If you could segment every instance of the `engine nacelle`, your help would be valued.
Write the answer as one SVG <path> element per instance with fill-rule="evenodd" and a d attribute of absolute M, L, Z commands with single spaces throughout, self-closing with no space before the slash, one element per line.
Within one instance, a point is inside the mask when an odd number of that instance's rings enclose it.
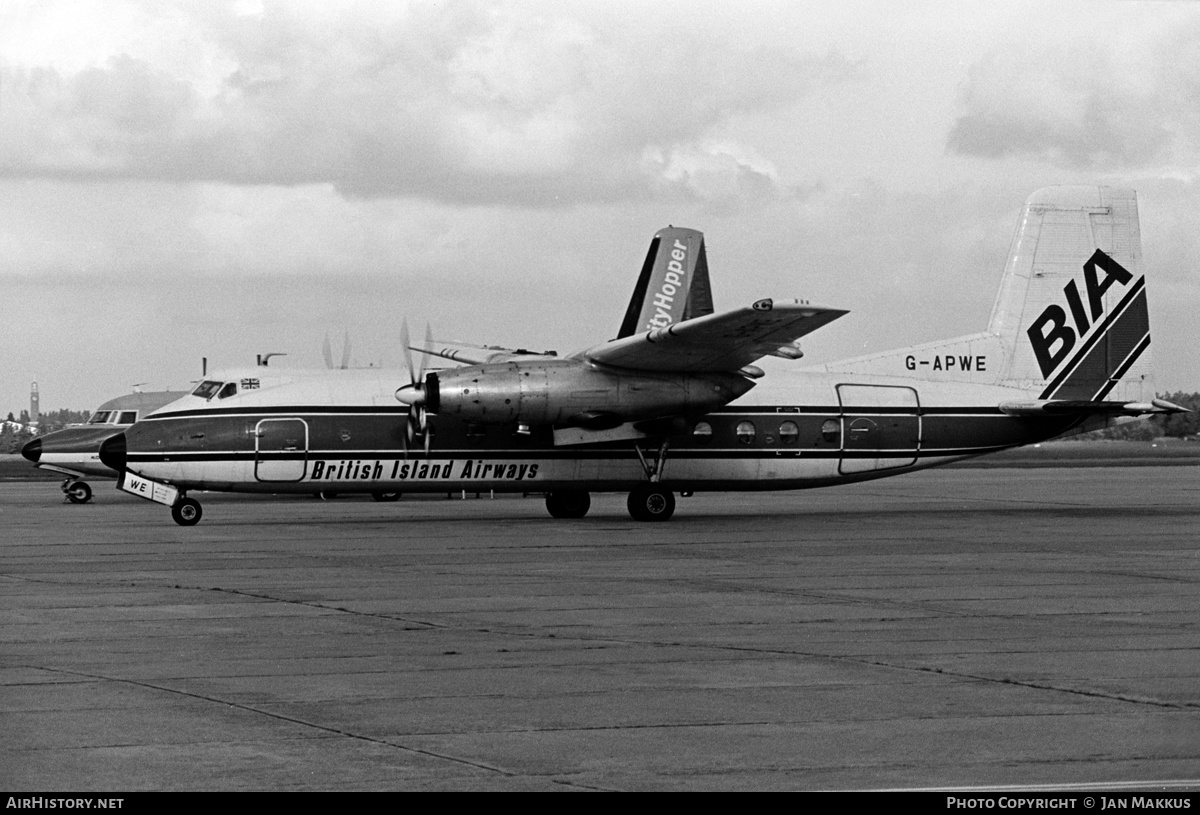
<path fill-rule="evenodd" d="M 754 383 L 734 374 L 720 373 L 693 374 L 642 372 L 616 372 L 575 360 L 526 360 L 479 365 L 427 374 L 424 390 L 424 404 L 427 412 L 482 423 L 516 422 L 533 425 L 579 426 L 594 429 L 612 428 L 623 422 L 689 413 L 702 413 L 723 406 L 752 388 Z"/>

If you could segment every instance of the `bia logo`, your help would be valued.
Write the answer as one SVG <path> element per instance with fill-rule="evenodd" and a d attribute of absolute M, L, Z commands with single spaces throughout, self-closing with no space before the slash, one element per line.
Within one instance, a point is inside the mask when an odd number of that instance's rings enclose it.
<path fill-rule="evenodd" d="M 1058 304 L 1050 304 L 1026 331 L 1028 335 L 1043 377 L 1048 379 L 1069 354 L 1077 342 L 1104 314 L 1104 294 L 1113 284 L 1127 285 L 1132 279 L 1132 274 L 1098 248 L 1083 266 L 1087 300 L 1086 307 L 1074 278 L 1062 289 L 1072 316 L 1073 326 L 1068 324 L 1067 312 Z M 1104 277 L 1100 280 L 1097 269 L 1104 271 Z"/>

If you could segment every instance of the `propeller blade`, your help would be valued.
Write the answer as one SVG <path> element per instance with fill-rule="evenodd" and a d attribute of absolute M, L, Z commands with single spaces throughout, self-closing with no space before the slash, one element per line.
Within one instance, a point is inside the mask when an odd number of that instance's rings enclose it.
<path fill-rule="evenodd" d="M 416 385 L 419 381 L 414 375 L 408 327 L 406 318 L 403 318 L 401 326 L 401 344 L 405 365 L 405 369 L 409 376 L 410 385 Z"/>
<path fill-rule="evenodd" d="M 428 357 L 422 353 L 420 360 L 420 369 L 417 376 L 417 381 L 423 384 L 425 380 L 425 368 Z M 430 324 L 427 321 L 425 335 L 425 348 L 432 347 L 433 343 L 432 333 Z"/>
<path fill-rule="evenodd" d="M 325 365 L 327 369 L 333 369 L 333 363 L 331 347 L 328 332 L 326 332 L 322 348 Z"/>
<path fill-rule="evenodd" d="M 349 368 L 351 347 L 348 331 L 346 329 L 344 336 L 344 341 L 342 358 L 340 367 L 344 370 Z"/>

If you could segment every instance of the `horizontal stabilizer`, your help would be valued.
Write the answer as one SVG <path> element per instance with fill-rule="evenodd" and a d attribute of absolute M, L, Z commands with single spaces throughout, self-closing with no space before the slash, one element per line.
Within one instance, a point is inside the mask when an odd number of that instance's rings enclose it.
<path fill-rule="evenodd" d="M 1155 397 L 1151 402 L 1091 401 L 1083 400 L 1040 400 L 1024 402 L 1009 402 L 1000 404 L 999 409 L 1004 413 L 1011 416 L 1044 416 L 1048 415 L 1071 416 L 1101 415 L 1122 416 L 1139 416 L 1151 414 L 1169 414 L 1189 411 L 1185 408 Z"/>
<path fill-rule="evenodd" d="M 802 300 L 780 301 L 764 299 L 742 309 L 700 317 L 607 342 L 576 355 L 594 363 L 634 370 L 695 373 L 736 372 L 745 367 L 844 315 L 848 311 L 814 304 Z"/>

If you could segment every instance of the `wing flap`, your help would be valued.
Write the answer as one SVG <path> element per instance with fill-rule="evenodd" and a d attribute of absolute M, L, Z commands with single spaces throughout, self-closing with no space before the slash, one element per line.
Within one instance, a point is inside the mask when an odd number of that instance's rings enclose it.
<path fill-rule="evenodd" d="M 615 340 L 593 347 L 577 355 L 593 363 L 636 370 L 686 372 L 734 372 L 765 356 L 775 354 L 796 340 L 844 315 L 847 311 L 814 304 L 802 300 L 776 301 L 767 299 L 733 311 L 699 317 Z"/>

